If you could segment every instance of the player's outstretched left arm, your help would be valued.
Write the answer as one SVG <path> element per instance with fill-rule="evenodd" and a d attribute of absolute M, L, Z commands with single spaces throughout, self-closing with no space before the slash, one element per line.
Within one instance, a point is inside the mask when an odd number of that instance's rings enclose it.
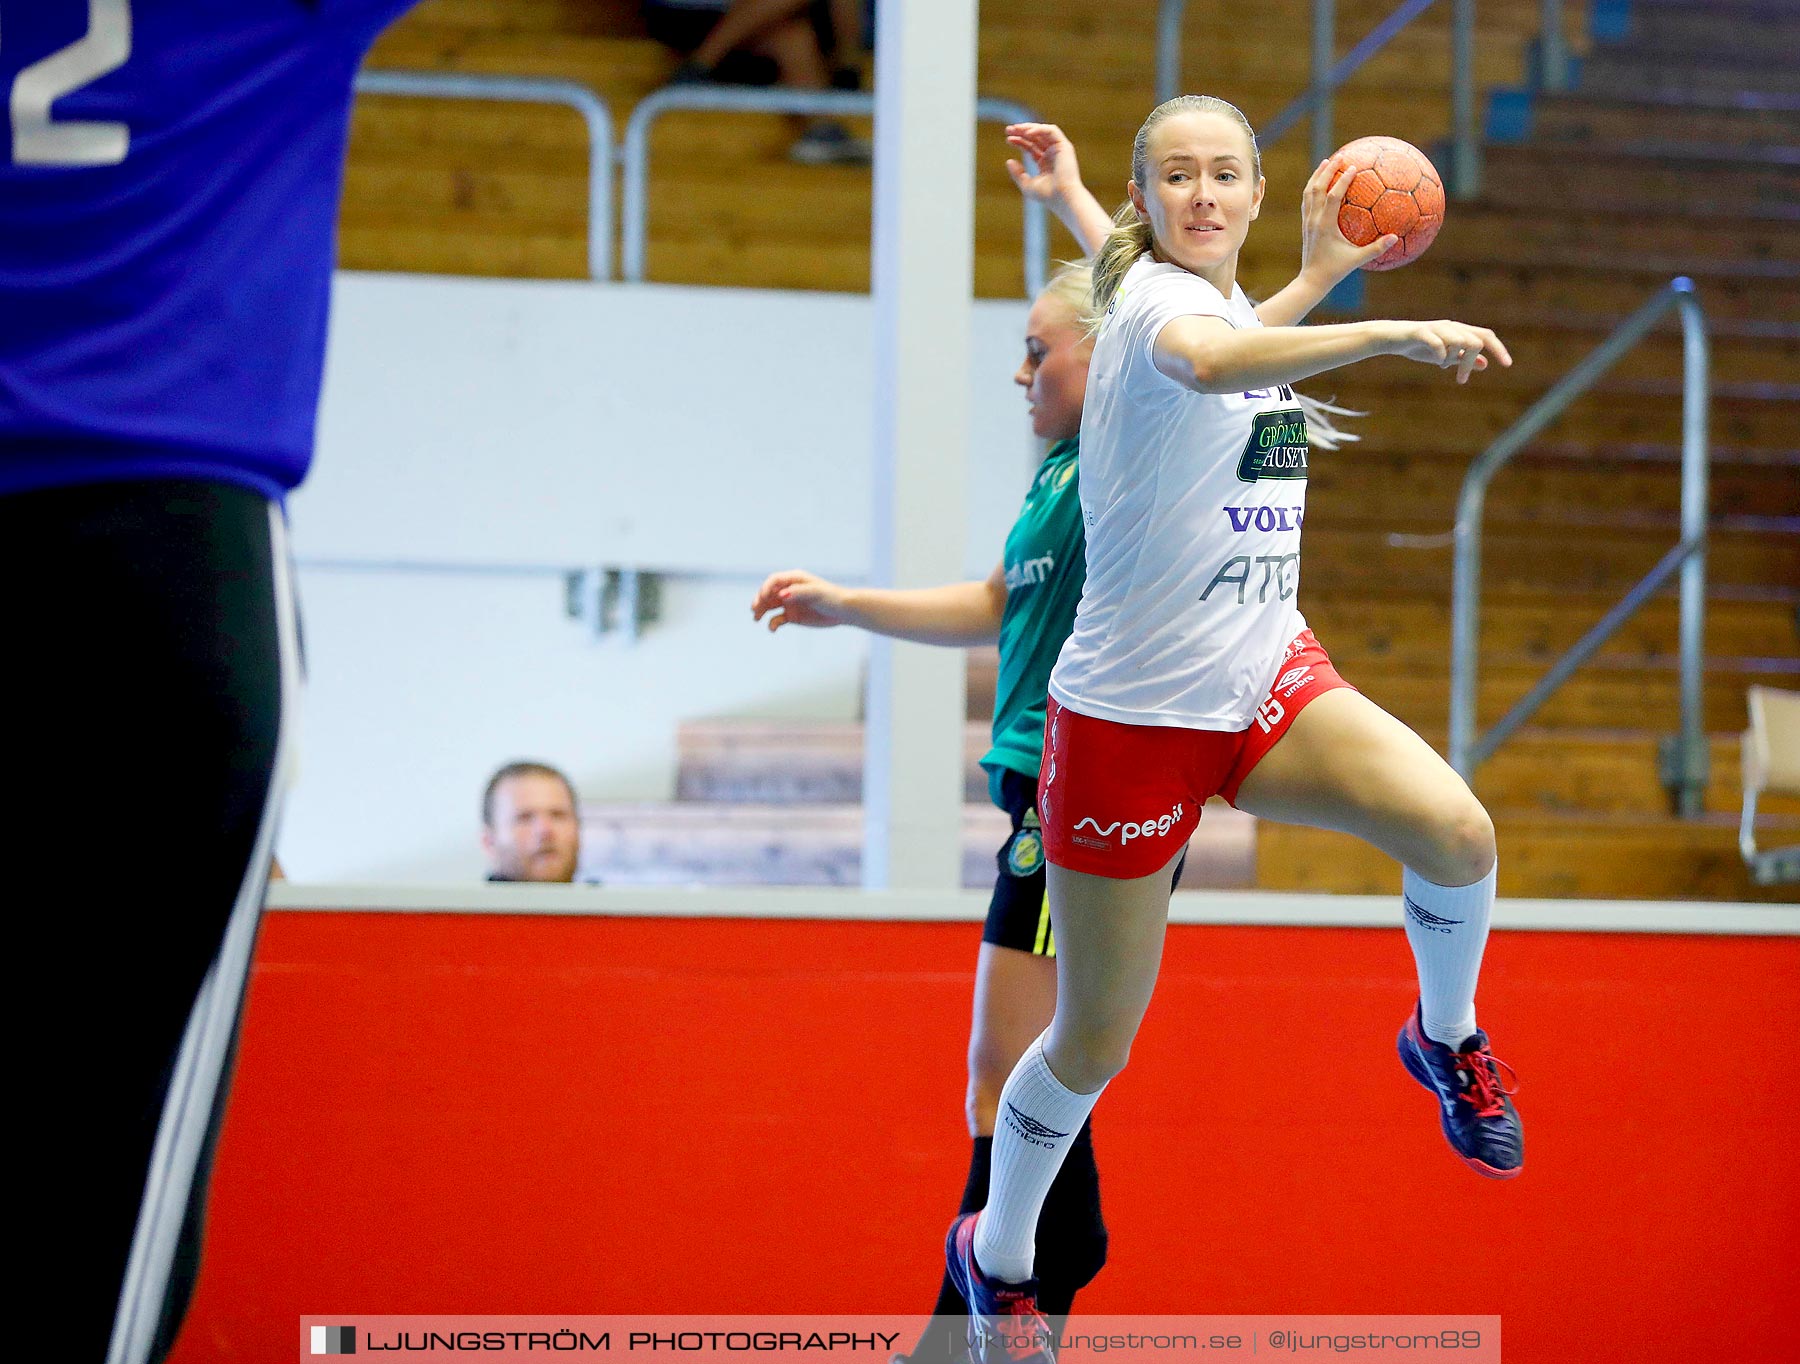
<path fill-rule="evenodd" d="M 1067 227 L 1089 257 L 1097 253 L 1112 228 L 1112 219 L 1083 183 L 1073 144 L 1057 125 L 1034 123 L 1008 125 L 1005 131 L 1008 143 L 1036 160 L 1037 173 L 1028 173 L 1020 160 L 1009 159 L 1005 165 L 1023 196 L 1045 203 Z"/>
<path fill-rule="evenodd" d="M 848 588 L 802 570 L 785 570 L 770 575 L 756 592 L 751 607 L 754 621 L 767 620 L 771 633 L 791 624 L 817 629 L 849 624 L 879 634 L 921 643 L 965 647 L 996 641 L 1009 594 L 1003 565 L 997 565 L 988 579 L 919 589 Z"/>
<path fill-rule="evenodd" d="M 1344 236 L 1337 218 L 1353 176 L 1344 162 L 1334 156 L 1319 164 L 1304 189 L 1302 207 L 1302 262 L 1299 274 L 1286 287 L 1256 307 L 1258 317 L 1266 327 L 1296 325 L 1343 279 L 1393 246 L 1399 238 L 1386 234 L 1367 246 L 1357 247 Z"/>

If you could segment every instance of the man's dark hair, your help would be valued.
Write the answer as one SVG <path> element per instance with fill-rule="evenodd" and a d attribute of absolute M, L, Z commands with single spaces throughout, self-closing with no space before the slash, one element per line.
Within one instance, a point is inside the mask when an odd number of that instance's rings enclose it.
<path fill-rule="evenodd" d="M 508 763 L 497 770 L 490 778 L 485 787 L 482 800 L 482 815 L 484 827 L 493 828 L 495 792 L 501 782 L 513 777 L 531 775 L 548 777 L 561 782 L 568 792 L 571 804 L 579 810 L 579 800 L 572 782 L 562 771 L 545 763 L 527 760 L 521 760 Z"/>

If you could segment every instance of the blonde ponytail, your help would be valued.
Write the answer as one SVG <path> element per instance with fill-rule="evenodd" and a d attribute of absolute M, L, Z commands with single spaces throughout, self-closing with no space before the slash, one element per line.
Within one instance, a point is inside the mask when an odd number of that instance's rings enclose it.
<path fill-rule="evenodd" d="M 1138 259 L 1152 250 L 1153 234 L 1149 223 L 1140 218 L 1128 199 L 1113 215 L 1113 226 L 1094 258 L 1092 270 L 1093 280 L 1090 306 L 1079 318 L 1090 336 L 1097 332 L 1125 275 Z"/>
<path fill-rule="evenodd" d="M 1305 417 L 1309 445 L 1314 449 L 1335 450 L 1345 443 L 1359 441 L 1361 435 L 1341 429 L 1331 417 L 1366 417 L 1367 413 L 1341 407 L 1328 400 L 1319 400 L 1296 392 L 1296 399 Z"/>

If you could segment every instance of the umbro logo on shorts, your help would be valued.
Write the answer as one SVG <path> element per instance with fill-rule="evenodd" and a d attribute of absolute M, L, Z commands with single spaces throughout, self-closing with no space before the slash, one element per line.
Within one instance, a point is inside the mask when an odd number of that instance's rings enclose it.
<path fill-rule="evenodd" d="M 1271 688 L 1271 695 L 1278 695 L 1290 699 L 1307 683 L 1316 677 L 1309 664 L 1290 669 L 1281 676 Z"/>

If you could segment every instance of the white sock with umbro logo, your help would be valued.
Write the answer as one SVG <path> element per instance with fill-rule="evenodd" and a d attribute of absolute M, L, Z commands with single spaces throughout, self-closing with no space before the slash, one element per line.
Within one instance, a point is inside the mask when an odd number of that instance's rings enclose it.
<path fill-rule="evenodd" d="M 1429 1038 L 1454 1048 L 1476 1031 L 1475 991 L 1495 897 L 1497 863 L 1480 881 L 1461 887 L 1443 887 L 1427 880 L 1409 868 L 1403 874 L 1405 929 L 1415 959 L 1420 989 L 1422 1026 Z"/>
<path fill-rule="evenodd" d="M 1028 1047 L 1002 1089 L 993 1144 L 989 1198 L 977 1224 L 974 1248 L 976 1261 L 986 1276 L 1016 1284 L 1032 1277 L 1035 1254 L 1035 1232 L 1044 1200 L 1069 1150 L 1103 1091 L 1079 1095 L 1065 1087 L 1049 1069 L 1041 1036 Z"/>

